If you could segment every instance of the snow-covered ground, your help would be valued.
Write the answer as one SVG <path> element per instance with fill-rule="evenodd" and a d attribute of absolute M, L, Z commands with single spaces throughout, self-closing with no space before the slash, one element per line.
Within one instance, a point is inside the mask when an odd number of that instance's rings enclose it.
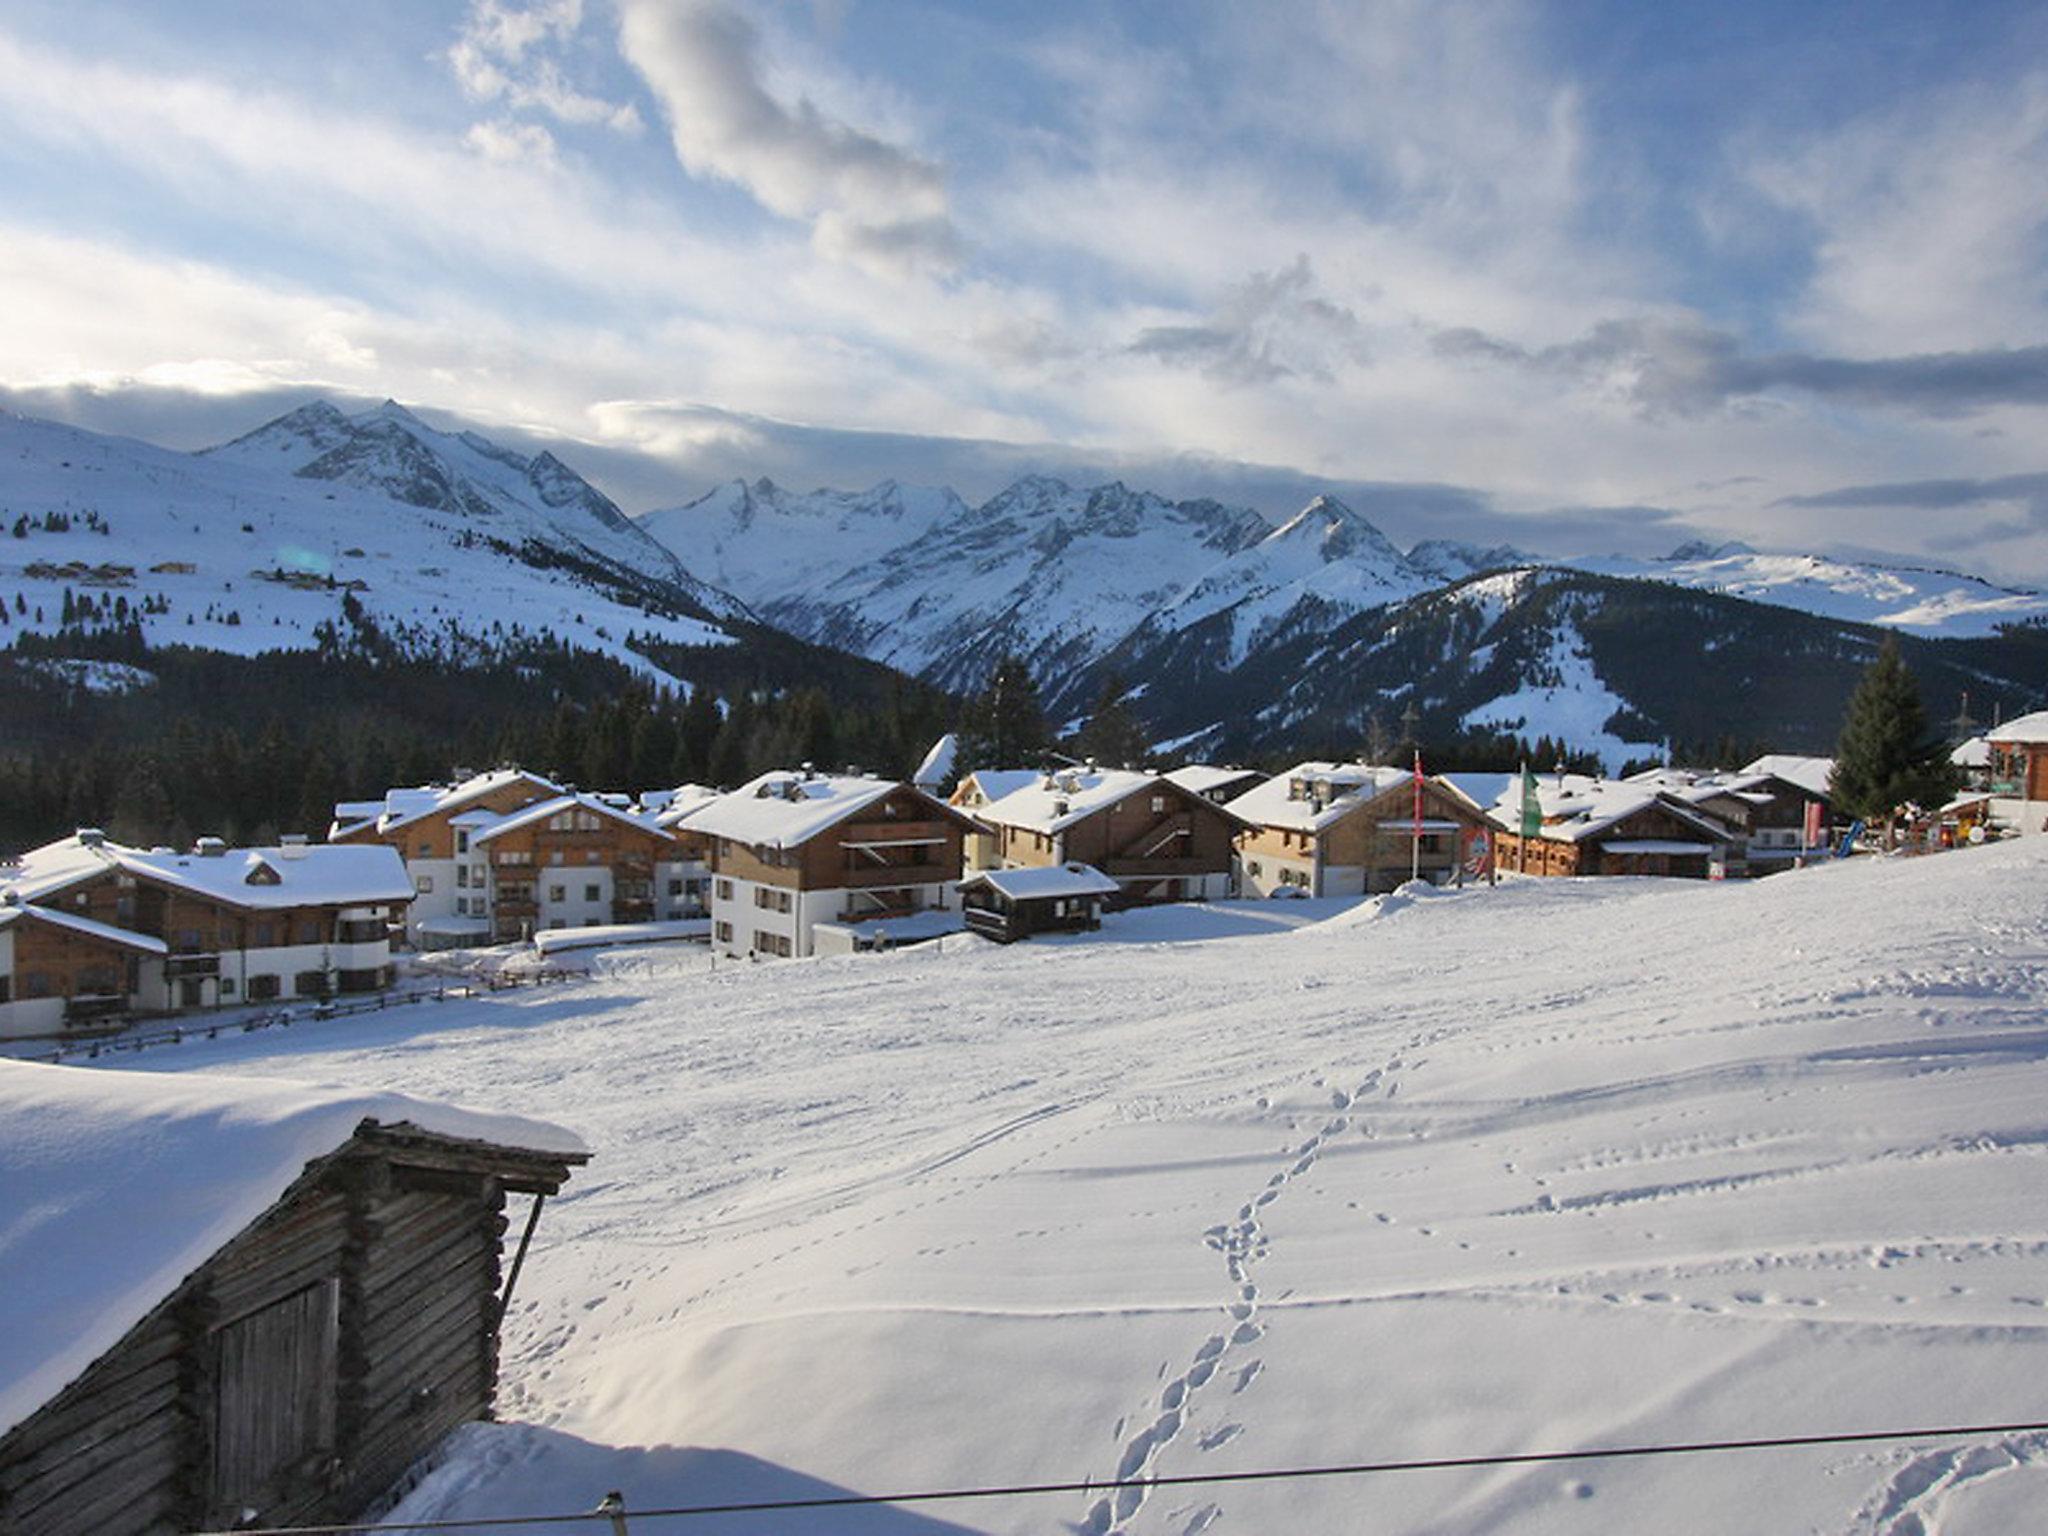
<path fill-rule="evenodd" d="M 616 1487 L 630 1507 L 1983 1422 L 2040 1421 L 2048 1356 L 2048 839 L 1910 861 L 1870 859 L 1749 884 L 1540 881 L 1344 904 L 1278 903 L 1127 914 L 1094 939 L 994 948 L 969 939 L 883 956 L 706 969 L 646 951 L 575 986 L 167 1050 L 145 1067 L 298 1076 L 537 1113 L 577 1129 L 596 1155 L 545 1213 L 507 1325 L 500 1424 L 469 1428 L 403 1512 L 436 1518 L 585 1508 Z M 2028 1437 L 1381 1475 L 687 1522 L 687 1529 L 747 1532 L 1925 1533 L 1970 1536 L 2026 1530 L 2048 1503 L 2048 1438 Z"/>

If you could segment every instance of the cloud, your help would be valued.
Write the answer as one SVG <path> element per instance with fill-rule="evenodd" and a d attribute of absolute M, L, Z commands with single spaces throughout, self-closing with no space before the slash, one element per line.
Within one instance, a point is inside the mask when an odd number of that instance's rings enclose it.
<path fill-rule="evenodd" d="M 1848 486 L 1822 493 L 1781 498 L 1772 505 L 1807 508 L 1881 507 L 1944 510 L 1984 504 L 2023 501 L 2048 510 L 2048 471 L 1983 479 L 1953 478 Z"/>
<path fill-rule="evenodd" d="M 464 142 L 484 158 L 499 163 L 528 162 L 550 167 L 557 163 L 558 153 L 553 135 L 543 125 L 509 120 L 494 120 L 475 124 L 465 133 Z"/>
<path fill-rule="evenodd" d="M 1307 254 L 1303 253 L 1289 266 L 1270 273 L 1255 273 L 1227 293 L 1209 323 L 1200 326 L 1148 326 L 1126 349 L 1132 353 L 1153 356 L 1171 364 L 1194 366 L 1223 384 L 1251 386 L 1300 375 L 1328 382 L 1336 362 L 1367 362 L 1363 326 L 1356 313 L 1320 294 Z"/>
<path fill-rule="evenodd" d="M 889 268 L 947 267 L 959 260 L 960 242 L 950 218 L 943 174 L 937 164 L 827 114 L 805 96 L 788 105 L 771 94 L 764 81 L 758 33 L 747 18 L 719 0 L 622 0 L 620 37 L 625 56 L 661 101 L 678 159 L 692 175 L 722 178 L 743 187 L 762 205 L 787 218 L 811 221 L 822 250 Z"/>
<path fill-rule="evenodd" d="M 1930 417 L 1951 417 L 1996 406 L 2048 404 L 2048 345 L 1868 359 L 1826 357 L 1797 351 L 1745 356 L 1736 337 L 1694 322 L 1650 319 L 1603 320 L 1579 340 L 1532 350 L 1469 327 L 1438 331 L 1431 342 L 1440 356 L 1558 375 L 1617 393 L 1648 415 L 1696 416 L 1785 389 L 1821 398 L 1899 410 Z"/>
<path fill-rule="evenodd" d="M 567 82 L 559 62 L 548 53 L 573 39 L 583 23 L 583 0 L 539 0 L 522 7 L 504 0 L 472 0 L 459 36 L 446 55 L 460 87 L 473 100 L 542 111 L 564 122 L 579 125 L 600 124 L 625 133 L 639 133 L 644 125 L 632 103 L 616 103 L 575 89 Z"/>

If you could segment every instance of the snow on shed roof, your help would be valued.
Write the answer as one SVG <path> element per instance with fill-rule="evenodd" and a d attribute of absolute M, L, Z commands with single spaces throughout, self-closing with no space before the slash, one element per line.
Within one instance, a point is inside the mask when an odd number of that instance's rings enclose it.
<path fill-rule="evenodd" d="M 1412 781 L 1412 768 L 1308 760 L 1229 801 L 1227 809 L 1251 824 L 1311 832 L 1321 831 L 1392 788 Z"/>
<path fill-rule="evenodd" d="M 1987 768 L 1990 763 L 1990 741 L 1988 736 L 1980 735 L 1966 740 L 1956 745 L 1949 754 L 1949 762 L 1957 767 L 1972 768 Z"/>
<path fill-rule="evenodd" d="M 1155 776 L 1131 770 L 1061 769 L 1051 776 L 1031 775 L 1030 781 L 975 811 L 982 821 L 1054 834 L 1116 803 L 1137 794 L 1158 791 L 1166 781 Z"/>
<path fill-rule="evenodd" d="M 1990 729 L 1986 734 L 1987 741 L 2001 743 L 2032 744 L 2048 743 L 2048 711 L 2035 711 Z"/>
<path fill-rule="evenodd" d="M 673 790 L 660 793 L 661 803 L 655 817 L 657 825 L 671 829 L 691 819 L 697 811 L 719 798 L 720 792 L 705 786 L 692 783 L 678 786 Z M 643 796 L 643 805 L 653 807 L 655 796 Z"/>
<path fill-rule="evenodd" d="M 742 843 L 787 847 L 798 845 L 903 787 L 898 781 L 851 775 L 806 775 L 788 771 L 770 771 L 704 805 L 689 817 L 691 829 Z"/>
<path fill-rule="evenodd" d="M 1086 863 L 1070 863 L 1058 866 L 985 870 L 960 882 L 962 891 L 976 885 L 986 885 L 1011 900 L 1053 899 L 1117 894 L 1122 889 L 1116 880 Z"/>
<path fill-rule="evenodd" d="M 582 1158 L 585 1146 L 573 1133 L 543 1121 L 462 1108 L 397 1094 L 354 1092 L 265 1079 L 106 1070 L 0 1061 L 0 1182 L 12 1207 L 0 1230 L 0 1272 L 7 1276 L 7 1307 L 17 1325 L 0 1330 L 0 1434 L 19 1424 L 88 1367 L 205 1261 L 264 1212 L 314 1160 L 342 1147 L 365 1120 L 537 1153 Z"/>

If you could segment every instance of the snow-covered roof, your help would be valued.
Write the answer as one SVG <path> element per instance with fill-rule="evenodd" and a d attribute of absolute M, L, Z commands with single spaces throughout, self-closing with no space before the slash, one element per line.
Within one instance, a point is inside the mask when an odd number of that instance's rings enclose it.
<path fill-rule="evenodd" d="M 959 744 L 957 734 L 949 732 L 938 737 L 912 776 L 912 783 L 929 791 L 944 784 L 953 777 Z"/>
<path fill-rule="evenodd" d="M 697 809 L 689 818 L 690 829 L 743 843 L 787 848 L 799 845 L 901 788 L 929 802 L 937 814 L 957 815 L 929 796 L 897 781 L 864 776 L 812 774 L 779 770 L 766 773 Z"/>
<path fill-rule="evenodd" d="M 1964 768 L 1988 768 L 1990 764 L 1990 741 L 1988 736 L 1977 736 L 1964 741 L 1953 748 L 1949 755 L 1951 765 Z"/>
<path fill-rule="evenodd" d="M 1601 841 L 1600 848 L 1609 853 L 1626 855 L 1705 856 L 1711 852 L 1711 845 L 1672 839 L 1620 839 Z"/>
<path fill-rule="evenodd" d="M 1158 793 L 1167 782 L 1156 776 L 1131 770 L 1060 769 L 1049 775 L 1031 774 L 1028 782 L 975 811 L 982 821 L 1049 834 L 1059 832 L 1112 805 L 1140 793 Z"/>
<path fill-rule="evenodd" d="M 409 901 L 415 893 L 397 851 L 380 844 L 342 845 L 309 844 L 226 850 L 213 854 L 137 850 L 110 842 L 87 842 L 75 836 L 30 851 L 18 861 L 17 872 L 0 883 L 0 897 L 15 892 L 23 903 L 34 904 L 88 878 L 113 870 L 149 879 L 245 909 Z"/>
<path fill-rule="evenodd" d="M 2048 711 L 2036 711 L 1992 728 L 1986 733 L 1988 741 L 1997 743 L 2034 744 L 2048 743 Z"/>
<path fill-rule="evenodd" d="M 1115 895 L 1121 888 L 1116 880 L 1085 863 L 1069 863 L 1057 866 L 990 870 L 980 872 L 962 881 L 961 890 L 984 884 L 1012 901 Z"/>
<path fill-rule="evenodd" d="M 1412 769 L 1398 767 L 1308 760 L 1227 802 L 1228 810 L 1252 824 L 1306 832 L 1320 832 L 1392 788 L 1412 782 Z"/>
<path fill-rule="evenodd" d="M 1190 764 L 1168 771 L 1164 777 L 1190 792 L 1206 796 L 1215 789 L 1233 784 L 1245 779 L 1264 776 L 1254 770 L 1198 764 Z"/>
<path fill-rule="evenodd" d="M 428 785 L 391 788 L 381 802 L 350 801 L 337 803 L 334 809 L 334 829 L 357 825 L 373 818 L 379 832 L 389 831 L 442 811 L 455 809 L 505 786 L 525 782 L 537 790 L 555 796 L 566 792 L 563 787 L 524 769 L 508 768 L 471 776 L 454 785 Z"/>
<path fill-rule="evenodd" d="M 0 906 L 0 929 L 20 920 L 39 920 L 86 937 L 157 955 L 168 954 L 168 946 L 162 939 L 139 933 L 58 909 L 32 905 L 9 904 Z"/>
<path fill-rule="evenodd" d="M 655 816 L 656 824 L 666 829 L 671 829 L 689 820 L 702 808 L 720 797 L 720 792 L 707 786 L 692 783 L 677 786 L 674 790 L 664 792 L 665 802 Z M 643 796 L 643 804 L 648 803 Z"/>
<path fill-rule="evenodd" d="M 967 806 L 976 807 L 998 800 L 1042 778 L 1041 770 L 1021 768 L 1017 769 L 977 769 L 963 776 L 955 791 L 954 798 Z"/>
<path fill-rule="evenodd" d="M 261 909 L 410 901 L 415 892 L 398 851 L 382 844 L 342 845 L 318 844 L 224 850 L 219 854 L 144 852 L 107 845 L 106 850 L 122 870 L 239 907 Z"/>
<path fill-rule="evenodd" d="M 1827 798 L 1834 762 L 1831 757 L 1810 757 L 1782 754 L 1766 754 L 1745 765 L 1742 772 L 1770 775 L 1794 785 L 1819 798 Z"/>
<path fill-rule="evenodd" d="M 1711 840 L 1724 841 L 1731 836 L 1725 827 L 1650 785 L 1571 774 L 1537 776 L 1535 784 L 1544 822 L 1540 835 L 1546 839 L 1576 843 L 1599 835 L 1626 818 L 1654 805 L 1696 827 Z M 1512 830 L 1520 826 L 1523 790 L 1520 775 L 1512 777 L 1490 809 L 1495 819 Z"/>
<path fill-rule="evenodd" d="M 311 1161 L 343 1146 L 364 1120 L 550 1155 L 582 1156 L 586 1150 L 575 1134 L 543 1121 L 456 1107 L 397 1094 L 338 1090 L 269 1079 L 109 1070 L 0 1061 L 0 1188 L 7 1190 L 8 1218 L 0 1224 L 0 1264 L 12 1326 L 0 1330 L 0 1434 L 20 1423 L 75 1378 L 194 1271 L 277 1200 Z"/>
<path fill-rule="evenodd" d="M 651 834 L 664 837 L 668 834 L 647 817 L 618 807 L 603 797 L 587 793 L 572 793 L 541 800 L 520 809 L 490 818 L 489 824 L 472 835 L 472 845 L 486 843 L 506 833 L 520 829 L 568 810 L 584 809 Z"/>

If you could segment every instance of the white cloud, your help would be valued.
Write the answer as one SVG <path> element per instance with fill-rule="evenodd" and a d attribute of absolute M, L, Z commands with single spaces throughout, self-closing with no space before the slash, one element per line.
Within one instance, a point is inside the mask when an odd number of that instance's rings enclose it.
<path fill-rule="evenodd" d="M 625 133 L 638 133 L 643 127 L 638 111 L 631 103 L 612 102 L 569 85 L 558 60 L 549 54 L 574 38 L 583 23 L 583 0 L 537 0 L 523 7 L 504 0 L 472 0 L 460 34 L 447 55 L 462 91 L 473 100 L 503 105 L 511 109 L 536 109 L 572 125 L 600 124 Z"/>
<path fill-rule="evenodd" d="M 948 266 L 958 258 L 959 242 L 950 220 L 943 174 L 938 164 L 828 114 L 806 96 L 785 104 L 764 83 L 758 34 L 748 18 L 720 0 L 621 0 L 621 43 L 624 54 L 661 101 L 679 161 L 692 175 L 722 178 L 744 188 L 763 205 L 786 218 L 813 221 L 823 249 L 889 267 Z"/>
<path fill-rule="evenodd" d="M 2048 224 L 2048 74 L 2036 73 L 2004 88 L 1982 85 L 1896 106 L 1793 149 L 1773 148 L 1759 152 L 1750 173 L 1761 192 L 1809 222 L 1815 270 L 1789 323 L 1796 333 L 1821 347 L 1858 357 L 1967 350 L 2038 342 L 2048 337 L 2048 295 L 2042 279 L 2043 226 Z"/>

